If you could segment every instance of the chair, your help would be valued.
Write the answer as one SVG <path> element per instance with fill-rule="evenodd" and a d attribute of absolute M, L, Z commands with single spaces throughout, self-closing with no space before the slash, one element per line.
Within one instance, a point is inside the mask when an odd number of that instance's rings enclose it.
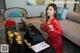
<path fill-rule="evenodd" d="M 8 18 L 16 20 L 16 22 L 20 22 L 20 20 L 25 18 L 26 19 L 27 18 L 27 14 L 28 14 L 26 9 L 18 7 L 12 7 L 14 8 L 9 8 L 4 11 L 3 15 L 6 21 L 7 17 Z"/>

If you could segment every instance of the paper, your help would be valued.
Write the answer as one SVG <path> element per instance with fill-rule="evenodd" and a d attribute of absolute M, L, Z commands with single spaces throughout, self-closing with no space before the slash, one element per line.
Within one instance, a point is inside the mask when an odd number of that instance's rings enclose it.
<path fill-rule="evenodd" d="M 33 47 L 31 47 L 33 51 L 38 52 L 42 51 L 43 50 L 48 48 L 49 47 L 51 46 L 49 45 L 43 41 L 43 42 L 37 44 L 32 46 Z"/>

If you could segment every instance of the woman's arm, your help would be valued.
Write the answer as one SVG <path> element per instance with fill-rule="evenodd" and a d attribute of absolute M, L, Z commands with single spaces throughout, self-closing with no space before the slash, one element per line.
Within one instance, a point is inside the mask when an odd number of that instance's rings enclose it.
<path fill-rule="evenodd" d="M 48 28 L 48 25 L 46 23 L 42 23 L 41 26 L 41 30 L 44 30 L 42 31 L 47 32 Z"/>
<path fill-rule="evenodd" d="M 53 29 L 54 27 L 54 32 L 52 32 L 56 35 L 62 35 L 62 30 L 58 21 L 59 20 L 54 20 L 54 24 L 53 27 L 54 25 Z"/>

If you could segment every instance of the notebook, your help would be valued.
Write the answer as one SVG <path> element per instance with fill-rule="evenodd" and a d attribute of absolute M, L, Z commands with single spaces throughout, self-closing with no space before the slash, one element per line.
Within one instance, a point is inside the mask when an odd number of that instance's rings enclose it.
<path fill-rule="evenodd" d="M 42 42 L 32 46 L 31 49 L 36 52 L 39 52 L 48 48 L 49 47 L 51 46 L 49 45 L 45 42 L 44 41 Z"/>

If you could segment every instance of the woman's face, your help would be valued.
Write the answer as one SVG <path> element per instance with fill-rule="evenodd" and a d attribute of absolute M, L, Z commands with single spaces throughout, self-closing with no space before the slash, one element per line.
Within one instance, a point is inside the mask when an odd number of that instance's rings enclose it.
<path fill-rule="evenodd" d="M 52 6 L 49 6 L 47 10 L 47 16 L 51 17 L 52 16 L 56 13 L 56 12 Z"/>

